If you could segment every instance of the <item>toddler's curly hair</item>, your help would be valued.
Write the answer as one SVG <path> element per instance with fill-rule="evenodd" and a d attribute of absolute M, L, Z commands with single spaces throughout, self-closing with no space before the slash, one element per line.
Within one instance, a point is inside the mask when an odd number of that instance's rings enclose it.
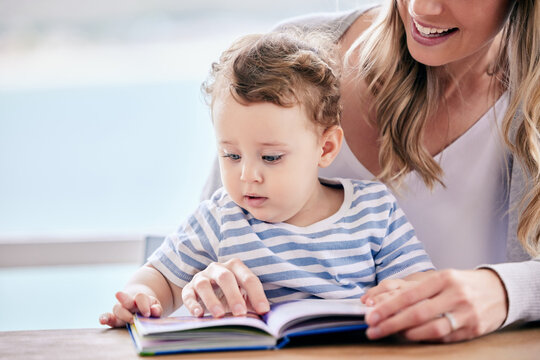
<path fill-rule="evenodd" d="M 339 67 L 336 60 L 334 44 L 321 33 L 304 33 L 290 29 L 286 32 L 274 32 L 266 34 L 248 35 L 236 40 L 229 49 L 223 52 L 218 62 L 213 63 L 209 77 L 202 85 L 202 90 L 211 108 L 217 98 L 227 91 L 241 104 L 268 102 L 285 107 L 301 105 L 314 123 L 326 128 L 340 124 L 341 109 L 340 98 Z"/>

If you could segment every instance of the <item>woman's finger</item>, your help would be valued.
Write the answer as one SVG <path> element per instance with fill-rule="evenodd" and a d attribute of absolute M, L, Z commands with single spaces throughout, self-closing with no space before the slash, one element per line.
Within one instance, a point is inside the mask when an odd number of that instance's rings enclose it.
<path fill-rule="evenodd" d="M 386 299 L 381 303 L 376 305 L 366 318 L 369 328 L 367 332 L 368 337 L 374 339 L 398 332 L 403 332 L 407 338 L 417 341 L 422 340 L 455 341 L 473 338 L 497 329 L 504 320 L 507 308 L 504 288 L 497 275 L 490 270 L 481 269 L 472 271 L 448 270 L 437 272 L 411 287 L 396 290 L 396 294 Z"/>
<path fill-rule="evenodd" d="M 372 297 L 367 298 L 365 302 L 366 305 L 371 306 L 381 303 L 391 298 L 396 296 L 398 290 L 391 290 L 386 292 L 378 294 Z"/>
<path fill-rule="evenodd" d="M 365 334 L 372 340 L 381 338 L 422 324 L 435 318 L 437 316 L 431 314 L 431 311 L 425 311 L 427 300 L 419 304 L 412 305 L 400 312 L 381 321 L 374 325 L 368 324 L 368 328 Z M 369 313 L 368 316 L 373 314 Z"/>
<path fill-rule="evenodd" d="M 466 328 L 462 328 L 447 335 L 439 339 L 440 342 L 445 342 L 445 343 L 469 340 L 475 337 L 475 335 L 468 327 Z"/>
<path fill-rule="evenodd" d="M 374 326 L 395 314 L 405 309 L 414 305 L 420 301 L 428 299 L 438 294 L 444 289 L 444 285 L 441 281 L 437 281 L 436 276 L 431 275 L 405 289 L 396 291 L 395 295 L 390 297 L 381 303 L 377 304 L 366 316 L 366 321 L 369 326 Z"/>
<path fill-rule="evenodd" d="M 404 331 L 402 336 L 412 341 L 440 341 L 444 338 L 459 330 L 460 325 L 463 321 L 461 315 L 456 312 L 450 313 L 455 324 L 453 324 L 446 316 L 438 316 L 417 326 Z M 452 327 L 456 325 L 456 328 Z"/>
<path fill-rule="evenodd" d="M 378 295 L 394 290 L 398 289 L 403 286 L 404 280 L 398 279 L 388 279 L 382 281 L 376 286 L 367 290 L 365 294 L 361 297 L 361 301 L 370 306 L 374 304 L 368 304 L 369 300 L 374 300 Z"/>
<path fill-rule="evenodd" d="M 451 311 L 456 308 L 456 299 L 443 293 L 438 293 L 430 298 L 421 298 L 421 301 L 414 302 L 388 317 L 381 320 L 374 324 L 368 322 L 369 328 L 367 332 L 368 337 L 372 339 L 380 338 L 395 333 L 421 326 L 439 318 L 443 313 Z M 411 289 L 404 289 L 402 290 L 396 290 L 395 295 L 389 297 L 380 304 L 375 306 L 374 310 L 367 315 L 372 316 L 373 311 L 378 311 L 378 307 L 383 307 L 400 301 L 404 293 Z M 445 318 L 446 322 L 440 321 L 435 322 L 435 326 L 428 326 L 428 328 L 436 332 L 442 332 L 437 336 L 431 335 L 424 338 L 428 340 L 446 335 L 445 328 L 440 326 L 448 325 L 448 320 Z"/>
<path fill-rule="evenodd" d="M 243 262 L 237 259 L 233 259 L 227 263 L 232 272 L 235 276 L 240 288 L 245 290 L 249 302 L 255 311 L 259 314 L 263 314 L 269 311 L 270 307 L 260 280 Z M 242 296 L 241 291 L 235 292 L 235 296 L 238 294 L 241 298 Z"/>

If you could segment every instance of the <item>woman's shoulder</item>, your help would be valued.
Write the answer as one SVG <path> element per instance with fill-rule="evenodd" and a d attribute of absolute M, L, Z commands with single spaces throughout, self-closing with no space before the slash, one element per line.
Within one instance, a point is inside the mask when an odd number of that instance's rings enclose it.
<path fill-rule="evenodd" d="M 357 20 L 369 11 L 379 5 L 365 5 L 356 9 L 347 11 L 315 13 L 299 16 L 287 19 L 277 24 L 274 29 L 275 31 L 285 30 L 288 28 L 299 28 L 305 31 L 324 31 L 331 35 L 335 41 L 339 40 L 343 35 L 354 23 Z"/>

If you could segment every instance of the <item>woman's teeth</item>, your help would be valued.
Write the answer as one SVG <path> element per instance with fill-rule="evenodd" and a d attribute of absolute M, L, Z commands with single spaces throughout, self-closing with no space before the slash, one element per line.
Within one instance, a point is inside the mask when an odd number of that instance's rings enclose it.
<path fill-rule="evenodd" d="M 445 29 L 433 28 L 425 27 L 413 20 L 414 23 L 418 31 L 423 35 L 427 36 L 431 36 L 441 34 L 449 31 L 451 29 L 449 28 Z"/>

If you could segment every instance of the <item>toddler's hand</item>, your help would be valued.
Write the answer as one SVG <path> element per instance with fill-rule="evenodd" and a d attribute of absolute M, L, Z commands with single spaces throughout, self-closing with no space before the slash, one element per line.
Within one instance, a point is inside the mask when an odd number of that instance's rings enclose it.
<path fill-rule="evenodd" d="M 102 325 L 107 325 L 113 327 L 121 327 L 132 321 L 133 314 L 138 313 L 147 317 L 159 317 L 162 315 L 163 311 L 161 304 L 156 298 L 143 293 L 139 293 L 133 296 L 125 292 L 119 291 L 116 295 L 118 303 L 114 305 L 112 313 L 105 313 L 100 316 L 99 320 Z"/>
<path fill-rule="evenodd" d="M 192 281 L 185 286 L 182 291 L 182 297 L 183 303 L 192 315 L 201 317 L 200 316 L 204 315 L 204 306 L 211 312 L 214 317 L 220 317 L 224 315 L 228 308 L 235 315 L 245 315 L 248 310 L 252 309 L 259 314 L 263 314 L 269 311 L 269 304 L 264 292 L 262 284 L 256 275 L 239 259 L 232 259 L 223 263 L 212 263 L 204 270 L 198 273 L 193 277 Z M 225 304 L 222 304 L 221 299 L 225 299 Z"/>

